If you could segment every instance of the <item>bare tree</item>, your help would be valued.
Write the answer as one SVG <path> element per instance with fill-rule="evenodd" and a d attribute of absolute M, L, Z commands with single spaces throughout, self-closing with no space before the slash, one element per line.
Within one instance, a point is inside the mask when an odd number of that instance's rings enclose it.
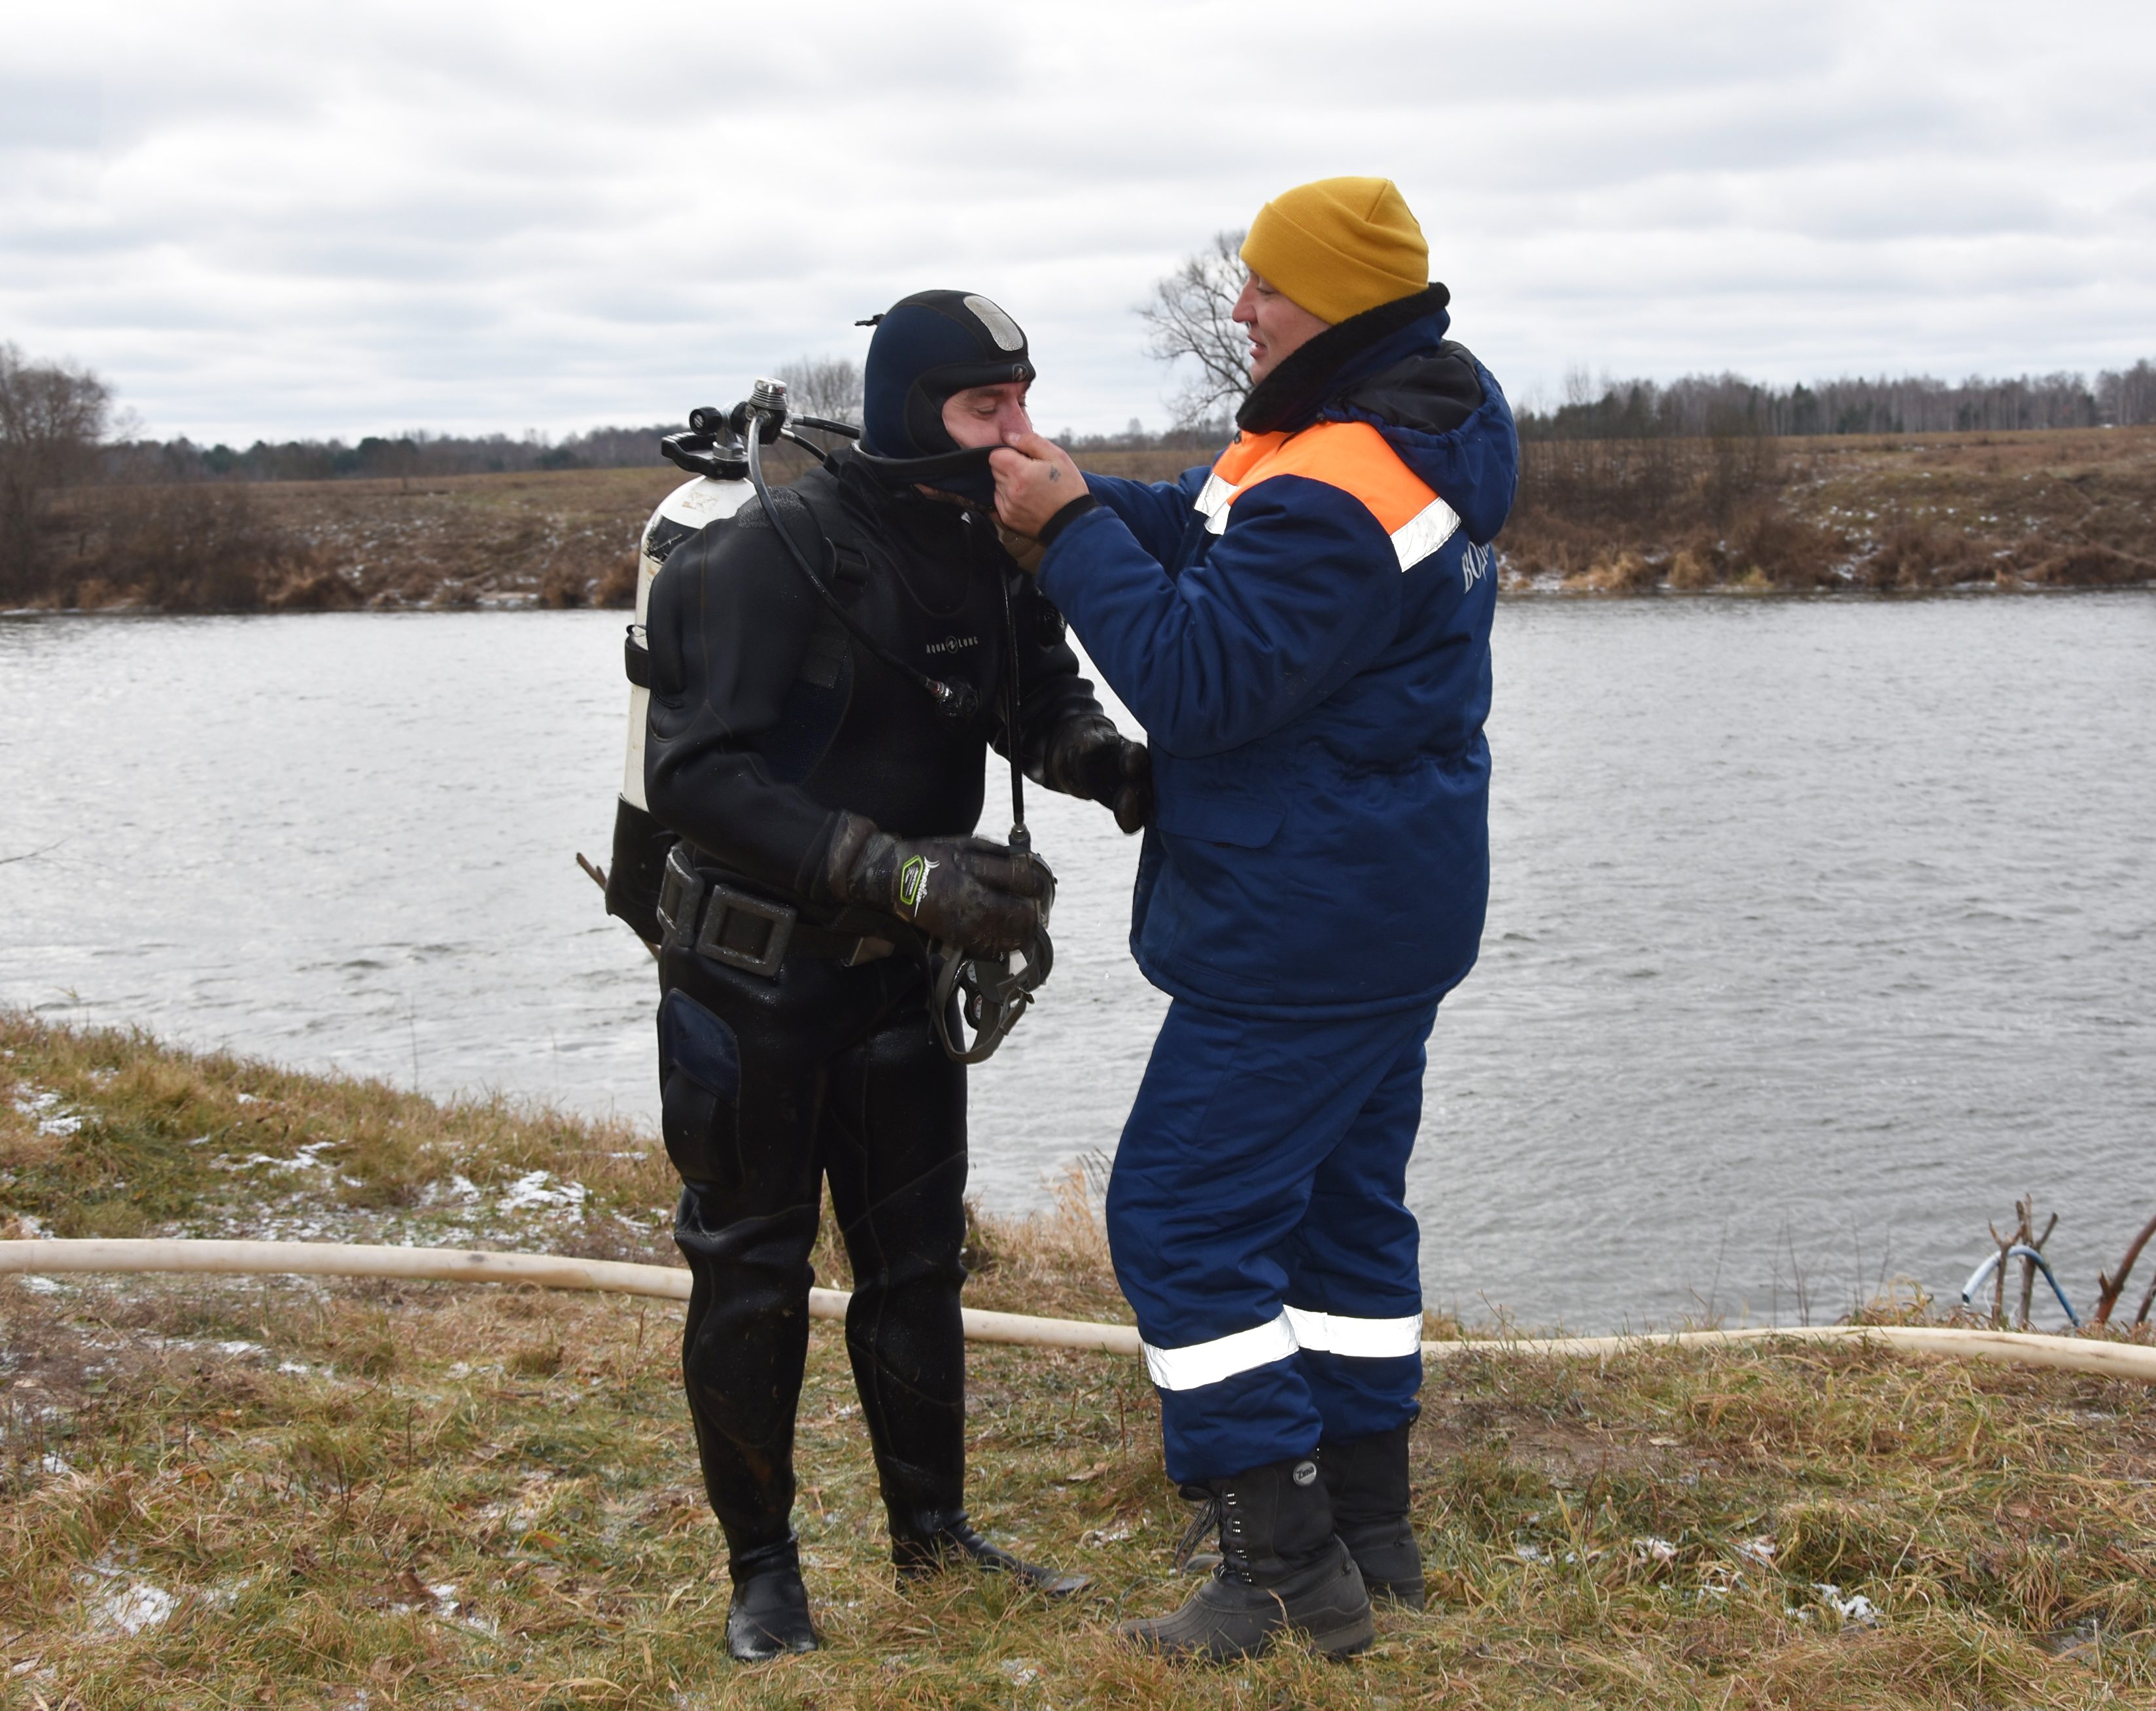
<path fill-rule="evenodd" d="M 861 366 L 849 358 L 814 357 L 804 356 L 779 366 L 775 376 L 788 387 L 790 407 L 798 412 L 834 420 L 859 423 L 864 405 L 864 378 Z"/>
<path fill-rule="evenodd" d="M 0 595 L 30 592 L 36 576 L 44 507 L 51 492 L 94 475 L 98 452 L 110 421 L 110 396 L 106 386 L 90 371 L 61 364 L 30 361 L 13 344 L 0 344 Z"/>
<path fill-rule="evenodd" d="M 1248 340 L 1231 315 L 1249 272 L 1239 254 L 1246 233 L 1238 230 L 1217 233 L 1208 246 L 1186 257 L 1174 272 L 1154 283 L 1152 300 L 1137 311 L 1150 329 L 1149 353 L 1163 362 L 1176 364 L 1188 357 L 1195 364 L 1169 403 L 1178 428 L 1190 428 L 1208 421 L 1222 410 L 1231 413 L 1248 390 Z"/>
<path fill-rule="evenodd" d="M 2097 389 L 2106 420 L 2122 427 L 2156 422 L 2156 371 L 2145 358 L 2124 372 L 2106 371 L 2099 376 Z"/>

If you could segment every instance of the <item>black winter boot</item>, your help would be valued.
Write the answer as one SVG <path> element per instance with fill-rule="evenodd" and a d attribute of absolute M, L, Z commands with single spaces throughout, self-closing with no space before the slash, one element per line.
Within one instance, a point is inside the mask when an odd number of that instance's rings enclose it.
<path fill-rule="evenodd" d="M 729 1655 L 742 1663 L 765 1662 L 788 1653 L 804 1653 L 819 1648 L 819 1637 L 814 1626 L 798 1563 L 798 1540 L 791 1534 L 781 1543 L 732 1557 L 729 1566 L 734 1588 L 726 1624 Z"/>
<path fill-rule="evenodd" d="M 1081 1591 L 1090 1583 L 1088 1575 L 1064 1574 L 1027 1562 L 990 1543 L 973 1528 L 965 1512 L 961 1510 L 914 1515 L 903 1530 L 894 1524 L 892 1554 L 901 1582 L 924 1578 L 947 1568 L 968 1568 L 980 1572 L 1009 1574 L 1050 1596 L 1065 1596 Z"/>
<path fill-rule="evenodd" d="M 1165 1618 L 1123 1624 L 1118 1633 L 1134 1645 L 1174 1656 L 1224 1661 L 1263 1653 L 1285 1632 L 1295 1632 L 1322 1654 L 1340 1657 L 1363 1651 L 1375 1637 L 1372 1607 L 1354 1560 L 1334 1532 L 1331 1504 L 1313 1458 L 1275 1463 L 1208 1484 L 1219 1514 L 1220 1566 L 1178 1612 Z"/>
<path fill-rule="evenodd" d="M 1332 1502 L 1336 1530 L 1354 1559 L 1372 1599 L 1389 1600 L 1414 1611 L 1424 1608 L 1425 1592 L 1419 1550 L 1409 1519 L 1409 1438 L 1412 1422 L 1345 1444 L 1322 1443 L 1318 1457 L 1322 1479 Z"/>

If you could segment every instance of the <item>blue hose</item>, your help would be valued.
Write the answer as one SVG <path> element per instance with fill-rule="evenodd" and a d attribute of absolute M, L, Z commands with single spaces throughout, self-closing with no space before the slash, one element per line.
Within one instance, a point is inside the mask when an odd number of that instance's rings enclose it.
<path fill-rule="evenodd" d="M 2082 1323 L 2058 1283 L 2047 1260 L 2035 1248 L 2018 1242 L 2008 1248 L 2003 1255 L 1994 1254 L 1987 1258 L 1976 1269 L 1959 1294 L 1964 1306 L 1971 1304 L 1974 1294 L 2001 1263 L 2020 1258 L 2034 1263 L 2041 1271 L 2071 1324 L 2078 1329 Z"/>

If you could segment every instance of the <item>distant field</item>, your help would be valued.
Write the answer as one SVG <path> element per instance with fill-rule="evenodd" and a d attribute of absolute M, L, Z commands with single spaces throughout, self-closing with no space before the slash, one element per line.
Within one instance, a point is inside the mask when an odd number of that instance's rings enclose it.
<path fill-rule="evenodd" d="M 2156 582 L 2156 427 L 2130 429 L 1791 439 L 1537 441 L 1526 445 L 1521 497 L 1497 546 L 1507 590 L 1603 595 L 1714 591 L 1875 591 L 2123 586 Z M 64 520 L 74 556 L 40 604 L 74 608 L 291 609 L 629 603 L 638 533 L 680 472 L 656 461 L 648 468 L 388 479 L 83 489 L 71 495 Z M 1147 480 L 1173 479 L 1203 453 L 1154 451 L 1087 453 L 1087 469 Z M 775 479 L 797 476 L 807 460 L 792 453 L 773 458 Z"/>
<path fill-rule="evenodd" d="M 1606 593 L 1734 588 L 1913 592 L 1945 588 L 2118 586 L 2156 582 L 2156 427 L 2130 429 L 1707 441 L 1538 442 L 1527 445 L 1521 499 L 1499 542 L 1509 587 Z"/>

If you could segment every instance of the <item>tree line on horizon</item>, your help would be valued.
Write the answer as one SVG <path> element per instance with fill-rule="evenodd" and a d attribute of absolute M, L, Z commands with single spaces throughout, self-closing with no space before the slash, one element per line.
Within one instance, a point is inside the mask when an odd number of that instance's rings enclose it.
<path fill-rule="evenodd" d="M 2156 423 L 2156 367 L 2144 358 L 2127 370 L 2102 371 L 2092 382 L 2078 372 L 1948 382 L 1929 376 L 1850 377 L 1777 388 L 1731 374 L 1587 383 L 1570 377 L 1566 402 L 1545 410 L 1526 405 L 1515 412 L 1522 440 L 1702 438 L 1734 433 L 1768 438 L 2078 429 Z M 599 427 L 557 440 L 537 433 L 459 435 L 415 431 L 394 438 L 258 440 L 246 448 L 198 445 L 184 436 L 162 442 L 136 440 L 107 444 L 101 458 L 107 479 L 157 481 L 212 480 L 272 481 L 384 479 L 644 467 L 658 462 L 657 439 L 681 428 L 680 423 Z M 1233 437 L 1232 400 L 1210 395 L 1202 401 L 1210 413 L 1150 431 L 1135 417 L 1122 432 L 1077 434 L 1067 427 L 1055 437 L 1071 451 L 1213 450 Z M 804 395 L 835 390 L 839 397 L 801 403 L 807 412 L 855 420 L 860 412 L 859 367 L 846 359 L 804 360 L 785 369 L 823 369 L 825 383 Z"/>
<path fill-rule="evenodd" d="M 1687 377 L 1666 384 L 1645 379 L 1590 383 L 1578 372 L 1567 377 L 1567 402 L 1547 411 L 1523 407 L 1517 415 L 1522 439 L 1621 440 L 1654 438 L 1702 438 L 1734 433 L 1772 438 L 2070 429 L 2146 425 L 2156 422 L 2156 369 L 2144 358 L 2126 370 L 2102 371 L 2092 384 L 2079 372 L 2010 378 L 1972 377 L 1955 385 L 1932 377 L 1853 377 L 1782 387 L 1759 385 L 1732 374 Z"/>

